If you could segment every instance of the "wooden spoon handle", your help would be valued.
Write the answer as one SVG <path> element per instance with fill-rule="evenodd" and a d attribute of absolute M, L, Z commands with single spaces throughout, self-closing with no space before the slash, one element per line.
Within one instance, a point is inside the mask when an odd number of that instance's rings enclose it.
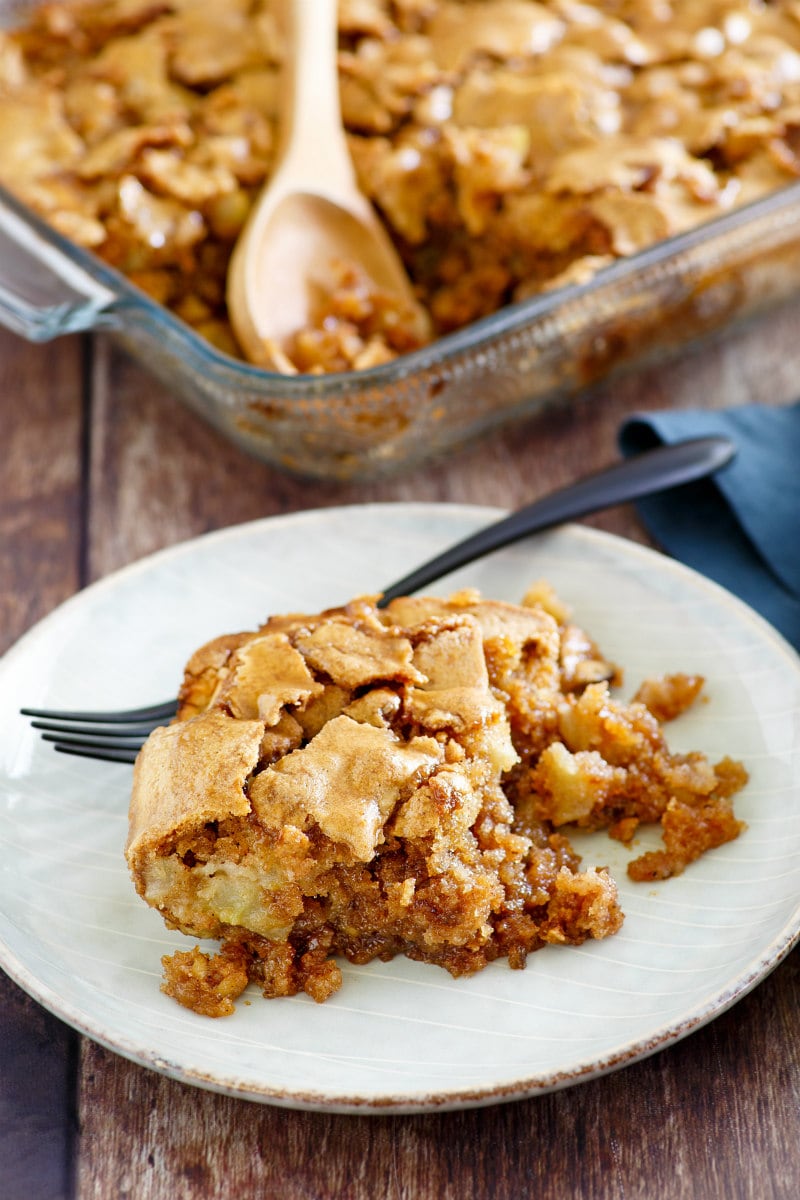
<path fill-rule="evenodd" d="M 333 200 L 345 195 L 348 199 L 356 189 L 354 172 L 342 124 L 337 63 L 337 0 L 284 0 L 286 48 L 285 78 L 277 172 L 291 174 L 294 190 L 302 190 L 304 186 L 318 194 L 322 191 Z"/>

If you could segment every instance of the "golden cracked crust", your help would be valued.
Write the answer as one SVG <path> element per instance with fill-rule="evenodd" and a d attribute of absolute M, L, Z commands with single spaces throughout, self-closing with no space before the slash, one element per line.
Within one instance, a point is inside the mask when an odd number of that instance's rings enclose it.
<path fill-rule="evenodd" d="M 360 963 L 401 954 L 445 967 L 454 975 L 472 973 L 502 955 L 516 968 L 538 947 L 612 935 L 622 923 L 615 884 L 605 871 L 583 871 L 560 826 L 608 827 L 613 836 L 629 841 L 641 821 L 662 821 L 665 850 L 635 860 L 632 877 L 655 878 L 677 873 L 702 852 L 739 834 L 729 798 L 747 777 L 736 763 L 712 767 L 702 755 L 671 756 L 659 724 L 643 700 L 673 715 L 691 702 L 700 685 L 682 675 L 653 683 L 628 707 L 610 699 L 607 681 L 619 675 L 546 586 L 539 586 L 521 606 L 483 599 L 477 592 L 398 599 L 381 612 L 369 596 L 328 612 L 273 617 L 255 632 L 214 639 L 188 662 L 176 722 L 151 734 L 135 766 L 126 855 L 137 889 L 172 928 L 223 942 L 214 957 L 196 949 L 165 958 L 165 991 L 197 1012 L 224 1016 L 248 981 L 256 981 L 268 997 L 304 991 L 322 1001 L 341 984 L 336 954 Z"/>
<path fill-rule="evenodd" d="M 368 862 L 374 857 L 384 826 L 405 792 L 432 773 L 442 761 L 442 748 L 433 738 L 417 737 L 401 743 L 388 729 L 360 723 L 344 713 L 329 721 L 305 747 L 297 749 L 253 777 L 249 792 L 253 813 L 264 827 L 281 829 L 290 826 L 305 831 L 315 824 L 330 841 L 348 848 L 356 860 Z"/>
<path fill-rule="evenodd" d="M 165 839 L 179 837 L 202 825 L 248 815 L 251 805 L 245 793 L 245 786 L 258 761 L 263 726 L 257 721 L 234 721 L 219 711 L 210 711 L 173 725 L 156 729 L 148 740 L 146 751 L 139 755 L 135 766 L 126 855 L 134 873 L 138 875 L 147 856 L 156 853 Z"/>

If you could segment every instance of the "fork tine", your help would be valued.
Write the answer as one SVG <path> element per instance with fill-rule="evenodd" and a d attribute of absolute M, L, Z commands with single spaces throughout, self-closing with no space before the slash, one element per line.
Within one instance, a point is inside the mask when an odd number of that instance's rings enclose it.
<path fill-rule="evenodd" d="M 32 720 L 31 727 L 44 732 L 43 739 L 52 741 L 60 739 L 46 736 L 50 734 L 84 735 L 91 738 L 137 737 L 141 740 L 147 737 L 157 727 L 155 722 L 144 725 L 132 725 L 128 728 L 120 722 L 114 725 L 72 724 L 61 721 Z"/>
<path fill-rule="evenodd" d="M 138 751 L 146 738 L 139 735 L 115 735 L 108 732 L 101 734 L 98 741 L 96 734 L 88 732 L 83 734 L 79 733 L 71 734 L 44 732 L 41 740 L 60 745 L 67 745 L 79 747 L 91 747 L 111 749 L 131 749 Z"/>
<path fill-rule="evenodd" d="M 175 716 L 177 709 L 177 701 L 173 699 L 159 704 L 140 708 L 120 711 L 80 711 L 54 710 L 26 707 L 19 709 L 22 715 L 40 718 L 47 720 L 110 724 L 167 720 Z"/>
<path fill-rule="evenodd" d="M 159 704 L 119 711 L 101 711 L 55 710 L 26 707 L 20 710 L 23 715 L 32 717 L 31 726 L 42 732 L 42 739 L 51 743 L 56 751 L 76 756 L 130 764 L 134 763 L 144 741 L 157 725 L 173 718 L 177 711 L 177 700 L 171 700 Z"/>
<path fill-rule="evenodd" d="M 97 745 L 62 742 L 56 742 L 53 747 L 58 752 L 75 756 L 113 762 L 133 764 L 138 754 L 138 748 L 134 747 L 126 748 L 111 748 L 106 745 Z"/>

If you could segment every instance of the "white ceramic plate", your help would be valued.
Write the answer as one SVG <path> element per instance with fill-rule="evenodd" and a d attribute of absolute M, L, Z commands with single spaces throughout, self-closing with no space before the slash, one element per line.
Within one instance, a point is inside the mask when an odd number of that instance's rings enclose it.
<path fill-rule="evenodd" d="M 385 586 L 437 551 L 499 515 L 495 509 L 399 504 L 332 509 L 261 521 L 197 539 L 133 565 L 74 597 L 24 637 L 0 663 L 0 965 L 37 1000 L 84 1033 L 127 1057 L 179 1079 L 238 1096 L 296 1107 L 357 1111 L 410 1111 L 490 1103 L 566 1086 L 631 1062 L 691 1032 L 739 999 L 787 954 L 800 930 L 800 660 L 752 611 L 701 577 L 650 551 L 587 528 L 568 528 L 507 549 L 454 575 L 434 591 L 470 583 L 494 597 L 518 601 L 530 581 L 548 577 L 609 656 L 625 667 L 627 696 L 648 674 L 681 669 L 705 674 L 709 700 L 669 727 L 673 748 L 742 757 L 752 777 L 736 806 L 749 828 L 738 840 L 703 857 L 680 877 L 658 885 L 631 885 L 624 872 L 630 851 L 599 833 L 578 840 L 587 863 L 608 863 L 619 883 L 627 920 L 617 937 L 578 948 L 547 948 L 535 954 L 521 973 L 498 961 L 474 978 L 455 981 L 440 969 L 400 959 L 359 968 L 345 964 L 343 989 L 321 1007 L 305 997 L 266 1001 L 256 992 L 229 1018 L 215 1021 L 190 1014 L 160 992 L 160 956 L 193 941 L 169 932 L 133 892 L 122 856 L 131 768 L 58 756 L 17 715 L 19 705 L 118 708 L 174 695 L 184 660 L 211 635 L 253 627 L 271 612 L 318 609 Z"/>

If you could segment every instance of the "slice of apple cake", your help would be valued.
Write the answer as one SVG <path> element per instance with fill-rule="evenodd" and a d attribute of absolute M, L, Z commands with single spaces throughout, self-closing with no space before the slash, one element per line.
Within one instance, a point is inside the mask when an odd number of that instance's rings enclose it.
<path fill-rule="evenodd" d="M 658 820 L 670 803 L 669 784 L 655 785 L 659 769 L 680 765 L 667 753 L 657 720 L 638 702 L 612 721 L 606 688 L 615 674 L 586 635 L 568 623 L 559 605 L 541 589 L 522 607 L 485 599 L 470 590 L 444 599 L 403 597 L 381 611 L 370 597 L 319 614 L 273 617 L 257 631 L 218 638 L 198 650 L 187 664 L 176 721 L 152 733 L 135 764 L 126 855 L 137 889 L 173 929 L 222 943 L 214 955 L 195 947 L 164 958 L 165 992 L 199 1013 L 224 1016 L 250 981 L 270 997 L 306 992 L 320 1002 L 341 986 L 340 956 L 358 964 L 402 954 L 466 976 L 502 956 L 518 969 L 530 952 L 550 943 L 576 944 L 615 933 L 623 922 L 615 884 L 604 869 L 583 870 L 559 825 L 572 821 L 631 833 L 638 820 Z M 698 757 L 681 774 L 683 805 L 700 775 L 705 804 L 725 805 L 734 785 Z M 648 776 L 648 804 L 635 781 Z M 739 829 L 731 814 L 724 832 L 733 837 Z"/>

